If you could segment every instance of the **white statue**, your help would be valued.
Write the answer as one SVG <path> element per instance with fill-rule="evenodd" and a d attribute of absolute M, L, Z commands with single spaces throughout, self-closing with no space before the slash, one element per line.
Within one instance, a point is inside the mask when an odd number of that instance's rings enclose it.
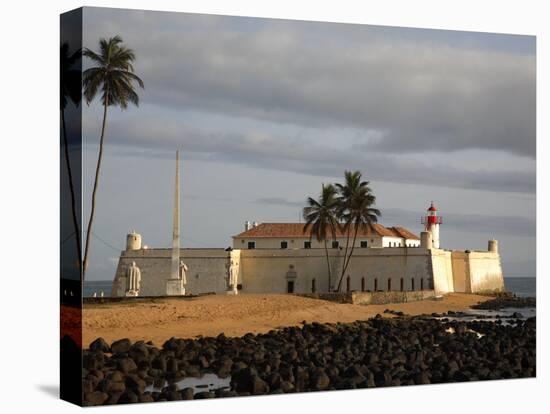
<path fill-rule="evenodd" d="M 234 260 L 231 260 L 228 269 L 227 280 L 228 288 L 228 292 L 232 293 L 233 294 L 237 294 L 238 292 L 238 267 Z"/>
<path fill-rule="evenodd" d="M 127 283 L 126 290 L 126 296 L 137 296 L 139 295 L 141 280 L 141 272 L 134 261 L 131 266 L 127 268 L 126 273 L 126 279 Z"/>
<path fill-rule="evenodd" d="M 180 279 L 182 280 L 182 284 L 185 285 L 186 285 L 187 281 L 186 280 L 186 272 L 188 271 L 188 267 L 186 265 L 183 261 L 180 261 L 179 270 Z"/>

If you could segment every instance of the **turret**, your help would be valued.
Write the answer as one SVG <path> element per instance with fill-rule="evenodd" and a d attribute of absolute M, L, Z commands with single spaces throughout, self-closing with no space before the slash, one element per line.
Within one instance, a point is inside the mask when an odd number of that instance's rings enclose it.
<path fill-rule="evenodd" d="M 132 231 L 132 232 L 128 234 L 127 233 L 127 237 L 126 250 L 140 250 L 141 248 L 142 238 L 141 240 L 141 235 L 135 232 L 137 231 L 133 230 Z"/>
<path fill-rule="evenodd" d="M 488 241 L 488 250 L 489 252 L 498 253 L 498 241 L 493 239 Z"/>
<path fill-rule="evenodd" d="M 421 232 L 421 243 L 420 247 L 422 248 L 431 249 L 433 246 L 432 236 L 430 232 L 426 231 L 422 231 L 424 232 Z"/>
<path fill-rule="evenodd" d="M 427 216 L 422 217 L 421 221 L 425 226 L 425 230 L 431 234 L 432 244 L 433 248 L 440 248 L 439 227 L 442 222 L 442 217 L 438 215 L 437 210 L 432 201 L 430 206 L 427 211 Z"/>

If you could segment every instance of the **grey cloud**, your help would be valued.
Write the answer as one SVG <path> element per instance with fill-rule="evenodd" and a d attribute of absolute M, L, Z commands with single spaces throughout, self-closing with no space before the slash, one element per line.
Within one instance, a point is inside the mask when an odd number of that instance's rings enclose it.
<path fill-rule="evenodd" d="M 492 169 L 490 164 L 484 169 L 471 170 L 435 164 L 428 159 L 422 162 L 378 152 L 365 152 L 354 149 L 336 149 L 291 138 L 254 133 L 248 135 L 207 132 L 179 124 L 142 118 L 131 122 L 113 122 L 110 129 L 110 142 L 119 146 L 128 152 L 147 150 L 151 156 L 178 148 L 183 149 L 186 156 L 207 161 L 228 161 L 266 169 L 291 171 L 310 175 L 340 177 L 345 170 L 359 169 L 370 180 L 417 184 L 431 184 L 459 188 L 507 192 L 530 193 L 535 191 L 535 170 Z M 158 130 L 162 130 L 162 138 L 154 139 Z"/>
<path fill-rule="evenodd" d="M 304 206 L 304 202 L 295 201 L 287 200 L 283 198 L 277 197 L 268 197 L 264 198 L 260 198 L 255 201 L 260 204 L 275 205 L 296 208 L 300 208 Z"/>
<path fill-rule="evenodd" d="M 493 237 L 498 234 L 503 235 L 509 235 L 521 237 L 535 237 L 536 233 L 536 225 L 535 221 L 526 217 L 516 216 L 505 216 L 474 214 L 449 213 L 446 217 L 443 217 L 443 225 L 453 231 L 481 233 L 487 235 L 487 237 Z M 415 212 L 404 209 L 388 208 L 382 209 L 384 221 L 395 222 L 403 222 L 409 225 L 414 223 L 418 224 L 421 216 L 423 212 Z"/>
<path fill-rule="evenodd" d="M 496 235 L 510 235 L 518 237 L 535 237 L 536 233 L 536 225 L 535 221 L 525 217 L 515 216 L 500 216 L 477 214 L 469 214 L 449 213 L 444 219 L 444 227 L 452 231 L 480 233 L 492 237 L 496 237 Z M 423 212 L 396 208 L 386 208 L 380 207 L 382 214 L 379 221 L 388 225 L 398 225 L 413 229 L 418 228 Z M 305 202 L 301 202 L 297 200 L 288 200 L 284 198 L 272 197 L 274 198 L 262 198 L 255 201 L 262 204 L 278 205 L 286 207 L 299 208 L 305 207 Z M 317 196 L 313 193 L 311 196 Z"/>
<path fill-rule="evenodd" d="M 120 30 L 125 40 L 138 54 L 137 69 L 148 84 L 143 101 L 185 110 L 190 108 L 321 128 L 331 126 L 375 129 L 383 132 L 383 139 L 361 144 L 359 148 L 390 152 L 449 151 L 470 148 L 497 149 L 535 157 L 535 59 L 533 55 L 449 47 L 443 43 L 431 42 L 410 43 L 407 39 L 381 35 L 364 26 L 343 27 L 334 24 L 263 20 L 245 30 L 234 29 L 243 18 L 195 16 L 179 15 L 170 19 L 170 29 L 163 30 L 158 15 L 139 16 L 146 26 L 118 25 L 101 15 L 102 21 L 91 20 L 88 40 L 103 35 L 103 30 Z M 209 29 L 200 30 L 202 20 Z"/>

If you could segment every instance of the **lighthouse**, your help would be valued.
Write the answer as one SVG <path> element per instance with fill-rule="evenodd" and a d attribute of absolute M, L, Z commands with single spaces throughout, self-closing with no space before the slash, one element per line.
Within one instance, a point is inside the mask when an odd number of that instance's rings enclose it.
<path fill-rule="evenodd" d="M 442 217 L 437 215 L 437 210 L 432 200 L 430 207 L 427 210 L 427 215 L 421 218 L 421 223 L 425 225 L 425 230 L 431 234 L 433 248 L 439 248 L 439 227 L 442 222 Z"/>

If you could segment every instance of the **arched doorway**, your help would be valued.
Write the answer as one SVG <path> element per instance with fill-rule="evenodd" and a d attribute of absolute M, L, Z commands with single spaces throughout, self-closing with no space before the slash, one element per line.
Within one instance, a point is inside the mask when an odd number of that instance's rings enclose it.
<path fill-rule="evenodd" d="M 421 278 L 420 281 L 420 290 L 424 290 L 424 278 Z"/>
<path fill-rule="evenodd" d="M 387 290 L 390 291 L 391 291 L 392 287 L 392 282 L 391 278 L 388 278 L 387 285 Z"/>

